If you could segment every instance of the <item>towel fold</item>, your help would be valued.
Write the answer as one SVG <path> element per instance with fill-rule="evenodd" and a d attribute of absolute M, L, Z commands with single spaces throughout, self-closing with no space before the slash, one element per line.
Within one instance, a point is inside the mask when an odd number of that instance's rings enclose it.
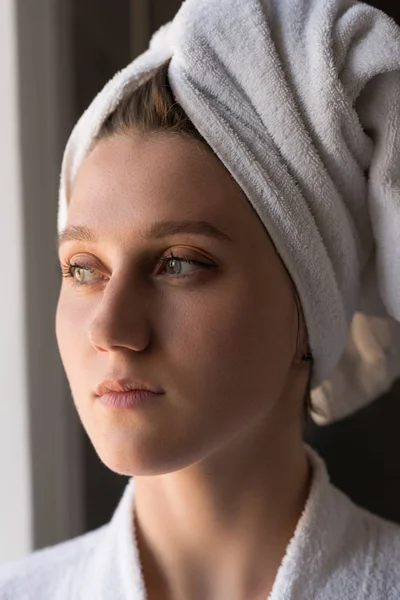
<path fill-rule="evenodd" d="M 348 0 L 185 0 L 174 19 L 154 33 L 149 49 L 116 75 L 102 90 L 78 122 L 66 147 L 61 175 L 58 226 L 60 232 L 66 224 L 68 192 L 101 124 L 119 103 L 128 85 L 141 85 L 163 62 L 170 60 L 168 75 L 174 95 L 204 138 L 237 181 L 268 232 L 297 289 L 303 310 L 314 360 L 311 387 L 315 421 L 320 424 L 347 416 L 387 390 L 400 374 L 400 92 L 400 28 L 387 15 L 369 5 Z"/>

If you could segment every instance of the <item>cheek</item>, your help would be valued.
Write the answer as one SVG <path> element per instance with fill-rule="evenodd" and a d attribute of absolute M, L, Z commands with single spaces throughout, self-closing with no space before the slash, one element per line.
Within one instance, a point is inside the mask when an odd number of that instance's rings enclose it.
<path fill-rule="evenodd" d="M 243 407 L 247 403 L 242 401 L 247 398 L 256 404 L 258 397 L 263 404 L 269 398 L 272 403 L 281 392 L 284 385 L 293 350 L 293 332 L 294 324 L 291 318 L 290 296 L 284 297 L 276 292 L 271 294 L 268 290 L 250 294 L 248 282 L 238 281 L 207 296 L 193 296 L 186 306 L 178 309 L 179 319 L 170 319 L 165 337 L 168 341 L 168 353 L 174 364 L 171 369 L 180 385 L 180 391 L 187 391 L 187 397 L 195 398 L 194 405 L 204 408 L 204 404 L 212 404 L 211 415 L 216 406 Z"/>
<path fill-rule="evenodd" d="M 85 323 L 87 324 L 89 316 L 89 311 L 86 307 L 86 303 L 77 303 L 68 298 L 68 294 L 61 290 L 57 306 L 55 326 L 57 342 L 62 362 L 70 385 L 73 390 L 84 383 L 81 379 L 84 371 L 84 353 L 87 346 L 86 338 L 87 340 L 87 332 L 85 329 Z"/>

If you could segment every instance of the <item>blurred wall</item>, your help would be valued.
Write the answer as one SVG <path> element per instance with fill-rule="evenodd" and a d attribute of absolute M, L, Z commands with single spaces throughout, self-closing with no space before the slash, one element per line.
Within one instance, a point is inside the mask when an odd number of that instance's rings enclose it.
<path fill-rule="evenodd" d="M 55 314 L 61 278 L 56 266 L 58 261 L 56 246 L 59 174 L 64 146 L 72 124 L 71 18 L 69 4 L 61 0 L 14 0 L 16 11 L 18 64 L 15 71 L 19 87 L 17 107 L 19 112 L 20 167 L 23 210 L 23 230 L 26 342 L 28 395 L 29 399 L 30 465 L 32 475 L 33 513 L 33 542 L 35 548 L 55 543 L 80 532 L 83 525 L 82 500 L 82 478 L 79 421 L 69 395 L 69 391 L 57 346 L 55 332 Z"/>
<path fill-rule="evenodd" d="M 0 561 L 23 554 L 31 549 L 33 542 L 32 490 L 32 477 L 29 452 L 29 423 L 28 419 L 29 403 L 27 378 L 25 317 L 24 313 L 25 271 L 23 256 L 24 241 L 23 218 L 23 201 L 21 185 L 20 130 L 18 105 L 17 32 L 17 19 L 15 2 L 11 0 L 1 0 L 0 5 L 0 70 L 2 77 L 2 93 L 0 97 L 0 113 L 2 117 L 2 134 L 0 140 L 0 176 L 1 186 L 0 221 L 3 225 L 0 240 L 0 278 L 3 284 L 0 299 L 0 379 L 2 383 L 2 396 L 0 404 L 0 461 L 1 483 L 0 506 Z"/>
<path fill-rule="evenodd" d="M 400 24 L 400 5 L 398 0 L 368 0 L 368 4 L 369 4 L 385 12 L 393 18 Z"/>
<path fill-rule="evenodd" d="M 68 41 L 70 37 L 68 5 L 54 0 L 0 0 L 0 67 L 2 78 L 0 105 L 2 117 L 2 134 L 0 140 L 0 216 L 3 227 L 0 239 L 2 292 L 0 296 L 0 376 L 2 383 L 2 396 L 0 404 L 0 460 L 1 482 L 0 507 L 0 561 L 18 558 L 36 548 L 56 543 L 81 532 L 83 528 L 82 466 L 78 420 L 72 407 L 55 337 L 54 320 L 60 277 L 56 267 L 57 257 L 55 242 L 59 171 L 63 147 L 70 128 L 71 83 Z"/>

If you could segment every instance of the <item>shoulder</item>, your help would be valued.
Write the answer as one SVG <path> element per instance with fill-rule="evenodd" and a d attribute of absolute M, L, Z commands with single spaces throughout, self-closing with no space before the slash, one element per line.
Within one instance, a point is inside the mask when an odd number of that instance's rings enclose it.
<path fill-rule="evenodd" d="M 357 505 L 346 497 L 346 501 L 348 505 L 348 525 L 342 550 L 347 562 L 348 573 L 350 580 L 357 582 L 357 590 L 362 592 L 361 598 L 376 600 L 380 599 L 391 600 L 400 600 L 400 525 L 383 518 Z"/>
<path fill-rule="evenodd" d="M 66 599 L 71 597 L 68 593 L 75 578 L 84 572 L 84 566 L 91 556 L 106 531 L 108 524 L 72 539 L 33 552 L 21 559 L 0 564 L 0 600 L 47 600 Z"/>
<path fill-rule="evenodd" d="M 400 526 L 397 524 L 382 518 L 360 508 L 361 514 L 361 518 L 367 531 L 370 544 L 369 570 L 370 576 L 366 584 L 367 593 L 375 593 L 376 597 L 383 597 L 389 600 L 400 599 Z"/>

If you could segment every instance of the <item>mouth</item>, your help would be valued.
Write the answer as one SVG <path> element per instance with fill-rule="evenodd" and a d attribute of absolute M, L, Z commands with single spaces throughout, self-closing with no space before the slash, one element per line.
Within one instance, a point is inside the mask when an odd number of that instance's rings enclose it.
<path fill-rule="evenodd" d="M 165 392 L 157 386 L 152 385 L 142 381 L 132 380 L 126 379 L 109 379 L 105 380 L 96 387 L 95 392 L 96 396 L 100 397 L 109 394 L 135 394 L 137 397 L 146 393 L 156 395 L 162 394 Z"/>
<path fill-rule="evenodd" d="M 119 409 L 132 409 L 143 405 L 146 406 L 153 404 L 153 401 L 162 395 L 145 389 L 136 389 L 125 392 L 117 392 L 113 391 L 104 393 L 98 397 L 99 402 L 108 408 Z"/>

